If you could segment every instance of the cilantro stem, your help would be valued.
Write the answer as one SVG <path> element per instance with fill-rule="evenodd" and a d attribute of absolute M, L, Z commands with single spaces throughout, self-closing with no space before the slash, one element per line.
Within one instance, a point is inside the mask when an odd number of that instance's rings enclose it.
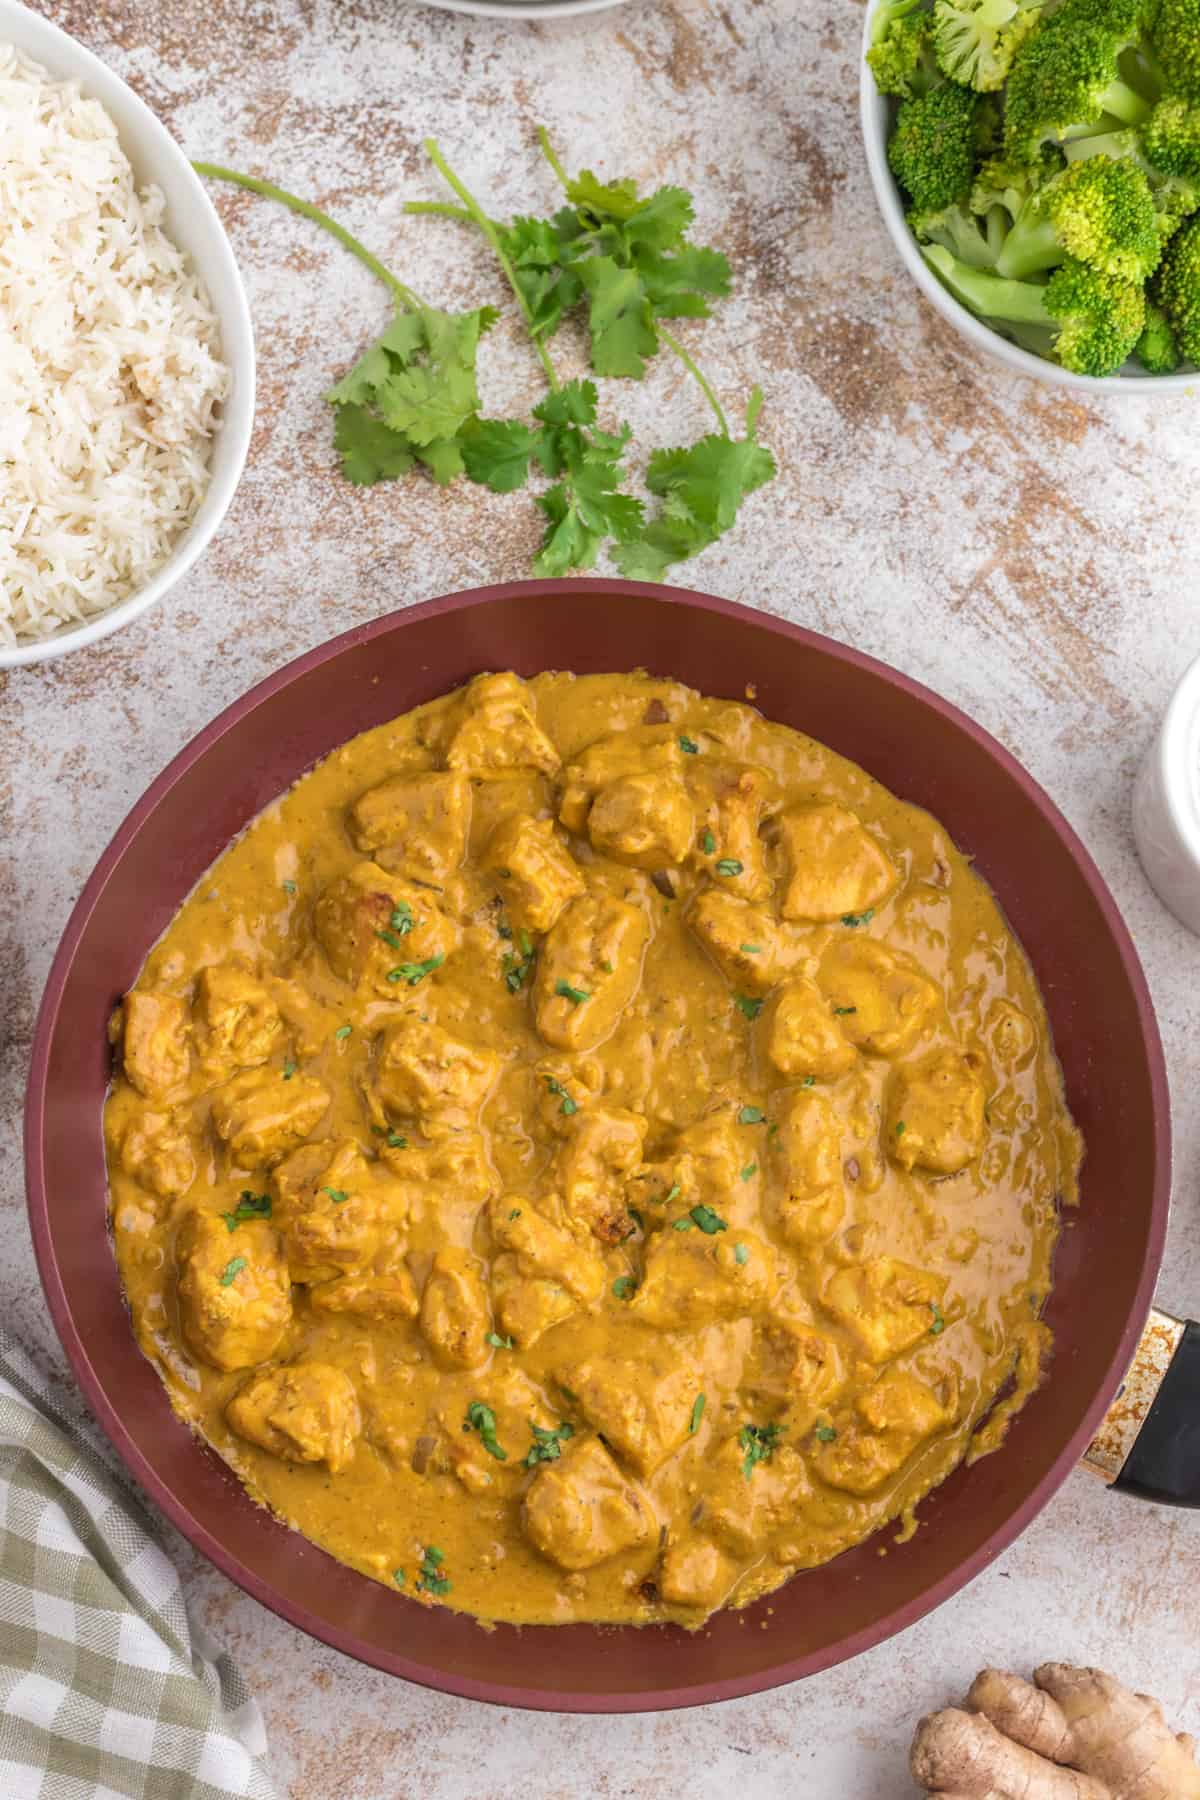
<path fill-rule="evenodd" d="M 569 179 L 551 143 L 548 132 L 544 126 L 538 126 L 538 133 L 539 142 L 544 155 L 552 170 L 565 191 L 569 185 Z"/>
<path fill-rule="evenodd" d="M 730 434 L 726 416 L 714 391 L 704 374 L 684 347 L 665 326 L 661 320 L 655 320 L 655 328 L 661 341 L 670 348 L 700 387 L 715 415 L 722 435 L 727 438 Z"/>
<path fill-rule="evenodd" d="M 443 202 L 409 201 L 404 203 L 403 210 L 406 215 L 442 217 L 465 223 L 475 224 L 475 217 L 467 208 Z"/>
<path fill-rule="evenodd" d="M 218 165 L 197 161 L 192 166 L 199 175 L 210 179 L 228 182 L 280 203 L 318 225 L 344 245 L 366 268 L 387 285 L 404 305 L 418 311 L 423 304 L 413 291 L 392 274 L 357 238 L 313 203 L 304 200 L 268 181 L 240 173 Z"/>
<path fill-rule="evenodd" d="M 470 218 L 479 228 L 489 243 L 517 300 L 551 390 L 557 392 L 561 388 L 557 373 L 544 345 L 533 331 L 532 313 L 516 279 L 515 272 L 494 224 L 442 156 L 436 140 L 428 138 L 424 140 L 424 148 L 434 166 L 463 203 Z"/>

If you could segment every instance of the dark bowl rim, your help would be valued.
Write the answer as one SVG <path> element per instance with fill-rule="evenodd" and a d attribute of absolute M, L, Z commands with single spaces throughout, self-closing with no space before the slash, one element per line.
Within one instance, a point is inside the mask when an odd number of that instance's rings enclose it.
<path fill-rule="evenodd" d="M 72 910 L 48 974 L 35 1028 L 25 1106 L 25 1164 L 28 1212 L 38 1269 L 55 1328 L 91 1409 L 125 1464 L 154 1503 L 207 1559 L 261 1604 L 318 1640 L 367 1665 L 429 1688 L 482 1702 L 530 1710 L 613 1714 L 677 1709 L 749 1696 L 821 1672 L 871 1649 L 933 1611 L 994 1562 L 1043 1509 L 1081 1460 L 1126 1374 L 1150 1309 L 1165 1244 L 1171 1184 L 1171 1141 L 1168 1076 L 1148 985 L 1127 927 L 1090 853 L 1046 792 L 1002 744 L 954 704 L 879 659 L 761 609 L 691 590 L 616 578 L 577 577 L 567 582 L 529 579 L 452 592 L 357 625 L 294 658 L 227 706 L 183 747 L 133 806 L 103 853 Z M 1135 1297 L 1115 1352 L 1090 1404 L 1056 1460 L 1007 1520 L 954 1569 L 910 1600 L 838 1643 L 745 1676 L 626 1694 L 554 1693 L 513 1683 L 472 1679 L 366 1643 L 261 1578 L 222 1545 L 157 1474 L 130 1436 L 87 1355 L 55 1257 L 41 1157 L 45 1094 L 51 1045 L 66 981 L 96 902 L 143 822 L 169 794 L 183 773 L 264 700 L 346 650 L 420 620 L 508 600 L 567 594 L 580 604 L 612 597 L 647 599 L 718 614 L 795 640 L 897 688 L 965 733 L 1002 768 L 1065 845 L 1106 921 L 1135 1000 L 1153 1097 L 1155 1168 L 1147 1242 Z M 597 1626 L 600 1631 L 655 1628 Z"/>

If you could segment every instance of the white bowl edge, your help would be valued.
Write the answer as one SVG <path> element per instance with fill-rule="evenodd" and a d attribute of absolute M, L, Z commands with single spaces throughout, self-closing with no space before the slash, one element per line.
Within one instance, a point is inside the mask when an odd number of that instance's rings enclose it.
<path fill-rule="evenodd" d="M 162 190 L 166 203 L 165 228 L 172 241 L 187 254 L 204 283 L 220 323 L 221 355 L 231 370 L 231 388 L 214 435 L 210 482 L 199 510 L 160 570 L 135 594 L 83 623 L 64 626 L 52 638 L 0 648 L 0 669 L 24 666 L 54 658 L 98 641 L 145 613 L 183 576 L 210 542 L 228 509 L 245 464 L 254 419 L 255 355 L 252 321 L 242 280 L 227 236 L 203 184 L 178 144 L 144 101 L 101 60 L 54 24 L 14 0 L 0 0 L 0 43 L 10 43 L 45 67 L 53 79 L 78 79 L 88 95 L 99 100 L 112 116 L 139 185 L 152 181 Z"/>

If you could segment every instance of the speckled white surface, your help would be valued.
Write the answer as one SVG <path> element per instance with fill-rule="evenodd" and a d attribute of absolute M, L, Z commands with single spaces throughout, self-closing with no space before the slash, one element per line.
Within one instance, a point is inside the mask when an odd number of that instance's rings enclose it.
<path fill-rule="evenodd" d="M 758 378 L 769 399 L 762 427 L 785 471 L 728 539 L 686 572 L 691 584 L 767 607 L 880 655 L 961 703 L 1012 748 L 1056 797 L 1109 878 L 1145 959 L 1168 1052 L 1178 1128 L 1175 1210 L 1159 1298 L 1200 1312 L 1200 943 L 1162 909 L 1140 874 L 1127 815 L 1133 774 L 1179 672 L 1200 649 L 1197 398 L 1087 405 L 973 362 L 906 282 L 873 212 L 855 128 L 858 12 L 847 0 L 661 0 L 578 21 L 528 27 L 450 17 L 398 0 L 66 0 L 45 10 L 111 62 L 167 120 L 190 153 L 268 174 L 328 204 L 419 291 L 468 305 L 500 294 L 485 252 L 450 225 L 402 218 L 400 199 L 434 195 L 419 143 L 430 132 L 497 211 L 552 200 L 531 145 L 532 123 L 545 120 L 572 163 L 694 188 L 701 232 L 732 252 L 741 281 L 716 322 L 684 331 L 731 402 Z M 411 600 L 526 571 L 537 528 L 526 502 L 421 484 L 356 493 L 335 480 L 322 390 L 381 325 L 386 299 L 363 271 L 301 222 L 230 189 L 218 196 L 249 286 L 260 346 L 260 403 L 249 469 L 218 543 L 162 607 L 115 640 L 59 663 L 0 677 L 0 1203 L 0 1308 L 31 1349 L 62 1365 L 33 1271 L 18 1158 L 21 1095 L 34 1013 L 54 944 L 90 867 L 126 810 L 173 752 L 250 682 L 334 632 Z M 557 1800 L 626 1795 L 894 1800 L 911 1794 L 904 1754 L 916 1715 L 959 1694 L 982 1662 L 1028 1666 L 1047 1657 L 1099 1661 L 1162 1697 L 1178 1725 L 1200 1730 L 1200 1517 L 1122 1502 L 1079 1474 L 999 1565 L 927 1621 L 853 1664 L 786 1691 L 693 1713 L 612 1721 L 508 1714 L 423 1693 L 358 1667 L 280 1624 L 173 1540 L 198 1609 L 241 1661 L 265 1706 L 282 1791 L 295 1800 L 495 1800 L 519 1792 Z M 666 365 L 626 403 L 641 443 L 682 441 L 706 428 L 694 392 Z M 507 322 L 485 350 L 485 408 L 496 411 L 535 397 L 537 369 Z"/>

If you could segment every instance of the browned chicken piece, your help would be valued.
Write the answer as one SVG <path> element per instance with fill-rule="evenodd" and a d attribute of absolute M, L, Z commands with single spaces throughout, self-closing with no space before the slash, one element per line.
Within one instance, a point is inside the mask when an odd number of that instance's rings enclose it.
<path fill-rule="evenodd" d="M 984 1032 L 998 1063 L 1005 1069 L 1014 1071 L 1026 1068 L 1034 1057 L 1038 1044 L 1037 1029 L 1029 1016 L 1013 1003 L 1002 999 L 994 999 L 988 1009 L 984 1023 Z"/>
<path fill-rule="evenodd" d="M 651 1238 L 642 1283 L 628 1306 L 632 1315 L 645 1323 L 663 1330 L 691 1330 L 717 1319 L 752 1316 L 763 1311 L 774 1294 L 777 1281 L 775 1253 L 769 1244 L 752 1232 L 740 1227 L 709 1236 L 697 1226 L 683 1233 L 669 1225 Z"/>
<path fill-rule="evenodd" d="M 180 1227 L 176 1244 L 180 1317 L 184 1339 L 200 1358 L 219 1370 L 232 1371 L 262 1362 L 274 1353 L 292 1321 L 290 1283 L 282 1257 L 278 1233 L 266 1220 L 248 1220 L 231 1232 L 220 1213 L 189 1211 Z"/>
<path fill-rule="evenodd" d="M 541 1037 L 555 1048 L 578 1052 L 591 1049 L 607 1038 L 640 986 L 644 954 L 650 931 L 645 913 L 637 906 L 608 893 L 587 894 L 571 901 L 542 945 L 533 992 L 535 1019 Z"/>
<path fill-rule="evenodd" d="M 352 1270 L 360 1270 L 379 1250 L 386 1225 L 401 1223 L 403 1213 L 392 1183 L 379 1184 L 376 1173 L 352 1139 L 306 1145 L 279 1164 L 273 1177 L 278 1202 L 272 1214 L 282 1233 L 291 1279 L 301 1283 L 320 1283 Z"/>
<path fill-rule="evenodd" d="M 708 1465 L 704 1495 L 697 1510 L 696 1526 L 733 1557 L 745 1558 L 759 1551 L 777 1528 L 786 1523 L 811 1488 L 803 1458 L 787 1444 L 775 1440 L 762 1460 L 748 1462 L 751 1453 L 748 1445 L 737 1436 L 726 1439 Z"/>
<path fill-rule="evenodd" d="M 885 1140 L 889 1155 L 903 1169 L 921 1168 L 935 1175 L 952 1175 L 964 1169 L 981 1151 L 985 1133 L 985 1091 L 982 1059 L 973 1053 L 943 1048 L 895 1071 L 890 1082 L 885 1120 Z"/>
<path fill-rule="evenodd" d="M 564 772 L 559 818 L 568 831 L 581 835 L 585 832 L 593 802 L 601 790 L 629 776 L 647 773 L 682 773 L 684 759 L 676 728 L 667 724 L 637 727 L 602 738 L 585 748 Z"/>
<path fill-rule="evenodd" d="M 123 1000 L 122 1062 L 127 1078 L 141 1094 L 152 1100 L 165 1097 L 187 1080 L 190 1068 L 189 1026 L 190 1016 L 187 1001 L 174 995 L 133 990 Z"/>
<path fill-rule="evenodd" d="M 612 1450 L 643 1477 L 648 1477 L 687 1439 L 697 1392 L 696 1368 L 687 1366 L 663 1344 L 649 1338 L 637 1358 L 597 1358 L 561 1369 L 555 1379 L 574 1396 L 578 1410 Z"/>
<path fill-rule="evenodd" d="M 382 1034 L 374 1077 L 377 1096 L 388 1114 L 403 1119 L 416 1119 L 423 1128 L 466 1130 L 476 1126 L 480 1109 L 499 1076 L 500 1056 L 457 1039 L 443 1028 L 408 1014 Z"/>
<path fill-rule="evenodd" d="M 682 864 L 692 845 L 696 827 L 695 809 L 680 774 L 671 770 L 653 770 L 625 775 L 599 789 L 590 809 L 587 824 L 591 844 L 599 854 L 647 871 L 667 869 Z"/>
<path fill-rule="evenodd" d="M 850 916 L 856 917 L 878 906 L 898 884 L 899 872 L 876 839 L 851 810 L 830 802 L 818 802 L 789 809 L 779 816 L 779 833 L 788 871 L 781 907 L 785 919 L 831 921 Z"/>
<path fill-rule="evenodd" d="M 762 1028 L 763 1044 L 768 1061 L 781 1074 L 788 1077 L 813 1077 L 832 1081 L 850 1070 L 856 1059 L 856 1048 L 847 1040 L 840 1018 L 834 1016 L 831 1003 L 813 981 L 800 975 L 781 984 L 764 1013 Z"/>
<path fill-rule="evenodd" d="M 462 938 L 458 925 L 443 910 L 431 892 L 399 877 L 383 873 L 374 862 L 362 862 L 324 888 L 314 907 L 314 932 L 334 973 L 353 987 L 368 986 L 380 994 L 398 997 L 427 977 L 457 949 Z"/>
<path fill-rule="evenodd" d="M 762 770 L 705 756 L 689 760 L 688 782 L 699 808 L 692 851 L 697 865 L 708 870 L 727 892 L 748 901 L 763 901 L 771 894 L 773 884 L 767 869 L 760 826 L 774 788 L 769 776 Z"/>
<path fill-rule="evenodd" d="M 489 1223 L 497 1248 L 514 1253 L 521 1275 L 551 1280 L 567 1291 L 579 1305 L 591 1306 L 604 1291 L 604 1265 L 594 1250 L 545 1218 L 525 1196 L 507 1194 L 494 1197 L 489 1206 Z"/>
<path fill-rule="evenodd" d="M 546 1332 L 578 1310 L 578 1301 L 557 1281 L 528 1275 L 522 1272 L 520 1259 L 512 1253 L 502 1253 L 493 1259 L 491 1290 L 494 1311 L 500 1333 L 512 1339 L 518 1349 L 527 1349 L 539 1340 Z"/>
<path fill-rule="evenodd" d="M 420 1303 L 420 1328 L 440 1368 L 478 1368 L 490 1355 L 486 1337 L 491 1324 L 483 1264 L 468 1250 L 446 1246 L 435 1253 Z"/>
<path fill-rule="evenodd" d="M 589 1436 L 571 1440 L 558 1459 L 542 1464 L 528 1488 L 522 1510 L 522 1522 L 526 1535 L 541 1554 L 566 1570 L 582 1570 L 649 1543 L 657 1529 L 651 1509 L 635 1485 L 626 1478 L 598 1438 Z"/>
<path fill-rule="evenodd" d="M 647 1123 L 645 1117 L 623 1109 L 592 1106 L 573 1115 L 571 1130 L 558 1157 L 556 1185 L 564 1197 L 568 1214 L 586 1225 L 600 1242 L 611 1245 L 623 1241 L 635 1229 L 626 1202 L 627 1181 L 640 1164 Z"/>
<path fill-rule="evenodd" d="M 498 1190 L 498 1179 L 487 1157 L 481 1132 L 459 1130 L 424 1146 L 411 1140 L 402 1132 L 390 1131 L 379 1137 L 377 1147 L 380 1160 L 397 1180 L 398 1190 L 411 1198 L 451 1194 L 455 1202 L 465 1209 L 478 1208 Z"/>
<path fill-rule="evenodd" d="M 303 1464 L 325 1463 L 333 1475 L 350 1464 L 363 1425 L 356 1391 L 350 1377 L 337 1367 L 318 1361 L 304 1361 L 258 1374 L 227 1404 L 226 1418 L 237 1434 L 285 1460 Z"/>
<path fill-rule="evenodd" d="M 586 887 L 576 863 L 557 834 L 553 820 L 520 813 L 502 821 L 490 837 L 480 865 L 493 876 L 504 903 L 507 920 L 513 931 L 544 933 L 552 929 L 568 901 L 584 893 Z"/>
<path fill-rule="evenodd" d="M 446 754 L 447 767 L 475 777 L 504 774 L 514 769 L 531 768 L 555 775 L 562 761 L 553 742 L 537 723 L 527 686 L 515 674 L 505 673 L 479 676 L 468 685 L 463 698 L 461 720 L 450 741 Z"/>
<path fill-rule="evenodd" d="M 843 1221 L 845 1206 L 844 1176 L 838 1120 L 828 1100 L 812 1089 L 798 1088 L 776 1096 L 773 1107 L 778 1130 L 770 1135 L 766 1179 L 767 1204 L 784 1239 L 795 1247 L 810 1248 L 828 1241 Z"/>
<path fill-rule="evenodd" d="M 184 1194 L 195 1180 L 196 1162 L 194 1141 L 184 1122 L 170 1113 L 147 1111 L 135 1114 L 126 1125 L 117 1147 L 120 1166 L 142 1186 L 163 1198 L 172 1198 Z"/>
<path fill-rule="evenodd" d="M 271 1166 L 309 1135 L 328 1109 L 330 1094 L 319 1080 L 285 1068 L 281 1070 L 251 1070 L 243 1072 L 214 1090 L 211 1101 L 212 1119 L 217 1133 L 227 1147 L 232 1166 L 249 1170 Z"/>
<path fill-rule="evenodd" d="M 347 1275 L 310 1288 L 309 1299 L 312 1309 L 318 1313 L 351 1316 L 385 1324 L 398 1319 L 415 1319 L 419 1311 L 419 1302 L 412 1276 L 403 1262 L 397 1261 L 386 1272 Z"/>
<path fill-rule="evenodd" d="M 770 914 L 727 891 L 724 882 L 717 886 L 702 889 L 688 911 L 688 925 L 738 992 L 753 996 L 764 995 L 794 968 L 805 954 L 803 947 L 790 939 Z"/>
<path fill-rule="evenodd" d="M 941 1325 L 940 1303 L 946 1292 L 946 1279 L 885 1255 L 856 1266 L 839 1269 L 828 1281 L 821 1302 L 853 1338 L 863 1357 L 880 1364 L 906 1351 L 930 1335 L 939 1335 Z"/>
<path fill-rule="evenodd" d="M 708 1539 L 689 1534 L 668 1544 L 659 1567 L 658 1585 L 661 1598 L 669 1605 L 692 1608 L 708 1613 L 717 1609 L 726 1601 L 740 1572 L 736 1564 Z"/>
<path fill-rule="evenodd" d="M 282 1047 L 283 1027 L 279 1009 L 264 984 L 246 969 L 233 962 L 205 967 L 198 978 L 194 1007 L 200 1055 L 207 1071 L 224 1076 L 237 1070 L 261 1066 Z"/>
<path fill-rule="evenodd" d="M 344 1011 L 340 1004 L 336 1009 L 324 1003 L 311 992 L 300 973 L 281 976 L 264 973 L 263 983 L 277 1007 L 292 1044 L 294 1055 L 305 1058 L 316 1055 L 344 1021 Z"/>
<path fill-rule="evenodd" d="M 757 1165 L 756 1138 L 748 1136 L 745 1128 L 736 1124 L 732 1108 L 727 1104 L 718 1104 L 713 1110 L 677 1134 L 672 1151 L 660 1166 L 667 1179 L 666 1194 L 678 1186 L 678 1206 L 684 1210 L 697 1205 L 708 1205 L 724 1216 L 737 1201 L 755 1199 L 758 1187 L 742 1180 L 741 1171 L 752 1163 Z"/>
<path fill-rule="evenodd" d="M 465 775 L 452 772 L 399 773 L 362 793 L 348 811 L 348 832 L 357 849 L 373 857 L 383 868 L 410 881 L 440 887 L 462 862 L 466 847 L 471 813 L 471 786 Z"/>
<path fill-rule="evenodd" d="M 942 997 L 936 985 L 908 956 L 853 932 L 835 943 L 822 958 L 817 980 L 845 1037 L 865 1053 L 891 1058 L 906 1054 L 938 1020 L 942 1011 Z"/>
<path fill-rule="evenodd" d="M 858 1394 L 846 1415 L 835 1415 L 835 1436 L 816 1443 L 813 1456 L 816 1473 L 829 1486 L 861 1496 L 867 1495 L 899 1471 L 916 1449 L 939 1430 L 955 1422 L 958 1398 L 952 1381 L 945 1399 L 919 1377 L 895 1368 L 884 1372 L 872 1385 Z"/>
<path fill-rule="evenodd" d="M 833 1403 L 846 1385 L 848 1374 L 836 1339 L 801 1320 L 769 1318 L 757 1328 L 752 1356 L 747 1366 L 745 1386 L 775 1404 L 783 1403 L 798 1431 L 808 1430 L 808 1423 Z"/>

